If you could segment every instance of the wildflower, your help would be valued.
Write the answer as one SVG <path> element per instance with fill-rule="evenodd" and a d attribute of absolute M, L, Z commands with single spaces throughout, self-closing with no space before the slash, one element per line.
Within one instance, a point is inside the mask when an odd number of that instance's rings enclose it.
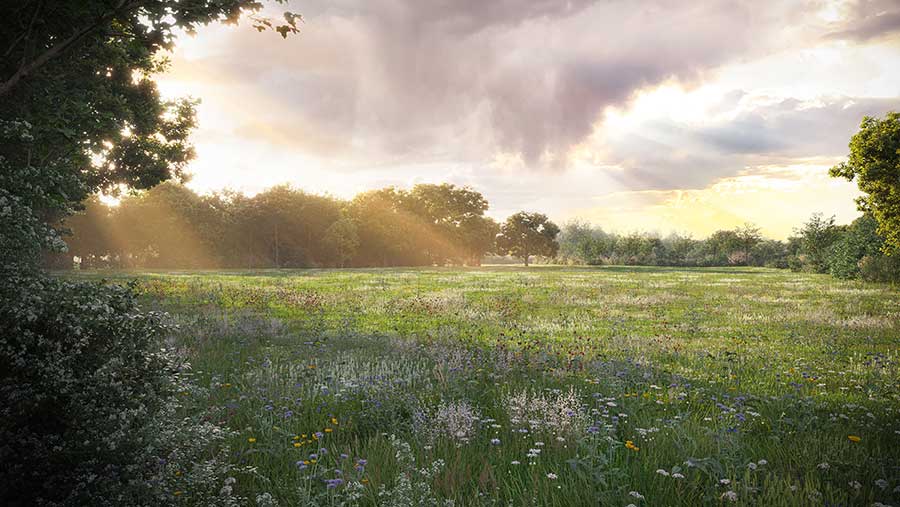
<path fill-rule="evenodd" d="M 657 472 L 656 473 L 667 477 L 670 475 L 669 472 L 663 469 L 659 469 L 655 471 Z"/>
<path fill-rule="evenodd" d="M 334 430 L 331 428 L 325 428 L 324 431 L 326 433 L 330 433 Z"/>
<path fill-rule="evenodd" d="M 489 442 L 493 445 L 500 445 L 501 442 L 500 439 L 496 438 L 492 438 Z"/>
<path fill-rule="evenodd" d="M 633 441 L 629 440 L 627 440 L 625 444 L 625 447 L 636 452 L 640 450 L 640 448 L 634 445 Z"/>
<path fill-rule="evenodd" d="M 253 437 L 249 437 L 247 441 L 252 444 L 253 442 L 254 444 L 257 440 L 257 439 Z"/>
<path fill-rule="evenodd" d="M 825 471 L 827 471 L 830 467 L 829 463 L 825 462 L 823 462 L 817 465 L 818 470 L 819 469 Z"/>
<path fill-rule="evenodd" d="M 517 460 L 514 460 L 512 461 L 511 462 L 512 465 L 517 465 L 521 464 L 521 462 Z"/>
<path fill-rule="evenodd" d="M 643 500 L 645 497 L 643 495 L 636 491 L 630 491 L 629 494 L 631 496 L 638 499 L 639 500 Z"/>
<path fill-rule="evenodd" d="M 331 419 L 331 423 L 334 425 L 338 425 L 338 421 L 337 418 L 333 417 Z"/>
<path fill-rule="evenodd" d="M 751 463 L 748 463 L 747 467 L 752 471 L 757 469 L 757 464 L 753 462 L 749 462 Z"/>
<path fill-rule="evenodd" d="M 768 464 L 767 460 L 763 459 L 761 459 L 756 463 L 760 466 L 764 466 Z"/>
<path fill-rule="evenodd" d="M 856 443 L 860 442 L 861 441 L 861 437 L 854 435 L 848 435 L 848 439 L 853 442 Z"/>
<path fill-rule="evenodd" d="M 294 444 L 293 442 L 293 447 L 298 448 L 302 446 L 303 445 L 299 442 L 295 442 Z"/>
<path fill-rule="evenodd" d="M 722 485 L 728 485 L 731 483 L 730 479 L 720 479 L 719 483 Z"/>
<path fill-rule="evenodd" d="M 847 484 L 851 487 L 857 490 L 861 489 L 862 485 L 858 481 L 854 480 L 855 481 L 851 481 Z"/>
<path fill-rule="evenodd" d="M 591 434 L 595 434 L 599 433 L 600 429 L 596 426 L 592 426 L 587 429 L 587 432 Z"/>
<path fill-rule="evenodd" d="M 558 478 L 557 474 L 553 473 L 548 473 L 547 476 L 548 479 L 554 480 Z"/>
<path fill-rule="evenodd" d="M 685 477 L 683 474 L 679 473 L 673 473 L 672 476 L 673 478 L 678 479 L 684 479 Z"/>
<path fill-rule="evenodd" d="M 882 479 L 878 479 L 874 481 L 874 482 L 876 486 L 883 490 L 886 489 L 889 484 L 886 480 Z"/>
<path fill-rule="evenodd" d="M 738 496 L 736 492 L 730 490 L 726 492 L 721 496 L 722 499 L 726 499 L 732 502 L 736 502 L 738 500 Z"/>

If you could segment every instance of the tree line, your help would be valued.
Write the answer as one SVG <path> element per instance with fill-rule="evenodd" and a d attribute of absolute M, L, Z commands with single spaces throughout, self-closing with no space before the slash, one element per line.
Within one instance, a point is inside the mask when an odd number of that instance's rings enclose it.
<path fill-rule="evenodd" d="M 555 262 L 566 264 L 600 265 L 605 264 L 697 267 L 710 266 L 759 266 L 829 274 L 842 279 L 860 278 L 871 281 L 900 281 L 900 254 L 888 255 L 884 254 L 885 240 L 877 231 L 878 223 L 871 214 L 866 213 L 848 225 L 836 225 L 834 216 L 827 218 L 820 214 L 814 214 L 785 241 L 763 238 L 758 227 L 748 224 L 732 229 L 716 231 L 705 239 L 696 239 L 686 235 L 674 234 L 664 237 L 646 233 L 616 234 L 577 220 L 564 225 L 560 237 L 560 254 Z"/>
<path fill-rule="evenodd" d="M 285 185 L 273 187 L 252 197 L 229 191 L 202 196 L 179 184 L 167 181 L 146 191 L 125 196 L 117 206 L 107 206 L 95 197 L 88 199 L 82 211 L 66 220 L 68 252 L 47 254 L 47 264 L 61 268 L 71 267 L 74 259 L 84 268 L 271 268 L 312 267 L 373 267 L 438 265 L 479 265 L 485 254 L 509 254 L 526 261 L 532 256 L 555 256 L 559 228 L 540 213 L 517 212 L 502 224 L 485 215 L 489 202 L 479 192 L 449 184 L 419 184 L 407 190 L 392 187 L 362 193 L 349 200 L 307 193 Z"/>
<path fill-rule="evenodd" d="M 887 281 L 900 279 L 900 256 L 886 256 L 882 251 L 886 241 L 878 234 L 876 218 L 867 213 L 848 225 L 835 225 L 835 219 L 815 214 L 785 241 L 766 239 L 753 224 L 715 232 L 702 240 L 676 233 L 665 237 L 647 233 L 616 234 L 577 220 L 558 227 L 543 214 L 519 212 L 501 224 L 484 215 L 490 205 L 480 192 L 447 184 L 419 184 L 408 190 L 391 187 L 362 193 L 349 200 L 307 193 L 283 184 L 251 197 L 232 191 L 201 195 L 180 184 L 166 182 L 146 191 L 125 196 L 117 206 L 107 206 L 94 196 L 87 201 L 84 210 L 66 220 L 68 252 L 48 254 L 47 263 L 58 268 L 72 267 L 74 258 L 82 268 L 255 268 L 479 265 L 486 255 L 509 255 L 525 262 L 536 256 L 544 262 L 590 265 L 708 266 L 760 266 L 830 274 L 837 277 Z"/>

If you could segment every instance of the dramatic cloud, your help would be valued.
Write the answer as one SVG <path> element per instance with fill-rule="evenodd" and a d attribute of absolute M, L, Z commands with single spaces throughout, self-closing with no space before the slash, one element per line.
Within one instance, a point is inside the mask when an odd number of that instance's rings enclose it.
<path fill-rule="evenodd" d="M 291 182 L 308 190 L 345 196 L 377 186 L 446 181 L 473 186 L 487 196 L 497 217 L 528 207 L 564 217 L 600 206 L 619 206 L 621 210 L 660 210 L 646 196 L 703 195 L 693 206 L 728 203 L 708 196 L 741 185 L 754 188 L 762 210 L 768 181 L 791 181 L 772 167 L 804 167 L 824 177 L 827 167 L 846 155 L 847 142 L 862 117 L 900 108 L 900 69 L 892 63 L 900 58 L 899 4 L 892 0 L 707 1 L 551 0 L 305 0 L 285 7 L 306 17 L 301 35 L 284 40 L 273 34 L 258 34 L 247 27 L 211 27 L 181 42 L 172 57 L 172 72 L 158 79 L 165 93 L 202 96 L 193 184 L 198 190 L 231 187 L 253 192 L 278 182 Z M 819 193 L 835 198 L 850 185 Z"/>

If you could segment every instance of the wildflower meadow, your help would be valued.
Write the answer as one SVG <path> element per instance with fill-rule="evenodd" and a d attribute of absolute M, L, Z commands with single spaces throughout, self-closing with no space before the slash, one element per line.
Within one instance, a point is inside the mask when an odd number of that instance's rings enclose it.
<path fill-rule="evenodd" d="M 348 506 L 500 505 L 505 506 L 900 505 L 900 294 L 894 286 L 761 268 L 539 267 L 527 269 L 511 267 L 219 272 L 83 272 L 65 277 L 138 281 L 142 307 L 166 311 L 172 328 L 165 351 L 180 357 L 181 385 L 173 420 L 203 422 L 219 437 L 202 442 L 205 467 L 170 466 L 164 470 L 168 499 L 187 505 L 303 505 Z"/>

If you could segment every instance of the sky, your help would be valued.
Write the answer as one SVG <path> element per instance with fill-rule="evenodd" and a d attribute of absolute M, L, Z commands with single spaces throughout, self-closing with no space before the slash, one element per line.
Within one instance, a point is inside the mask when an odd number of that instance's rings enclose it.
<path fill-rule="evenodd" d="M 190 186 L 201 193 L 230 188 L 252 194 L 284 182 L 306 191 L 346 198 L 373 188 L 447 182 L 479 190 L 492 203 L 488 214 L 500 220 L 519 210 L 541 211 L 559 223 L 577 219 L 617 232 L 687 233 L 697 237 L 751 221 L 768 237 L 783 239 L 815 211 L 847 224 L 857 216 L 855 183 L 828 177 L 827 169 L 847 157 L 847 144 L 863 117 L 900 109 L 900 2 L 893 0 L 799 1 L 562 0 L 302 0 L 267 7 L 263 14 L 276 19 L 284 9 L 304 15 L 301 33 L 284 40 L 273 32 L 257 33 L 246 20 L 237 26 L 212 25 L 179 40 L 168 71 L 155 78 L 166 97 L 192 96 L 200 99 Z"/>

